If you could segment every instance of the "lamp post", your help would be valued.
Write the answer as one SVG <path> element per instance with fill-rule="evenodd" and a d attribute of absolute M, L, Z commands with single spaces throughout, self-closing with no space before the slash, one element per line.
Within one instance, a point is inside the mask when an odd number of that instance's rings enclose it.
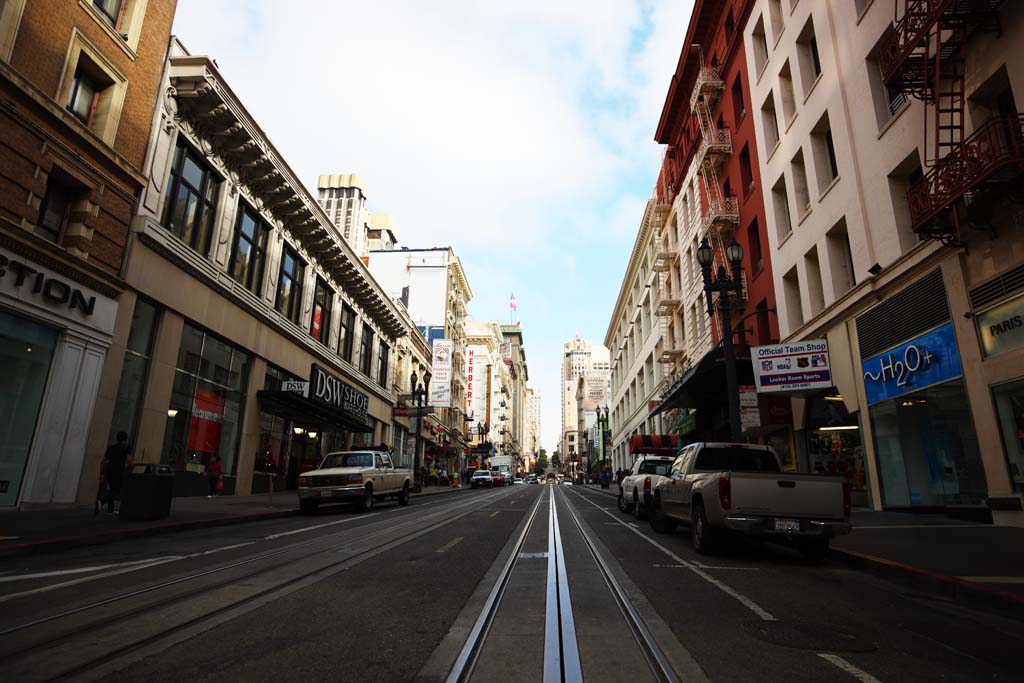
<path fill-rule="evenodd" d="M 599 437 L 600 441 L 599 450 L 602 470 L 605 467 L 606 455 L 604 444 L 605 444 L 605 436 L 609 429 L 609 409 L 606 405 L 603 409 L 599 406 L 597 409 L 597 418 L 599 429 Z"/>
<path fill-rule="evenodd" d="M 422 384 L 418 383 L 418 374 L 414 370 L 411 375 L 411 381 L 413 404 L 417 408 L 416 417 L 416 443 L 414 455 L 414 492 L 422 492 L 422 486 L 420 452 L 420 445 L 423 422 L 423 408 L 426 404 L 427 397 L 431 375 L 429 371 L 424 373 L 424 380 Z"/>
<path fill-rule="evenodd" d="M 714 256 L 714 251 L 705 238 L 697 249 L 696 258 L 701 268 L 707 301 L 707 312 L 710 318 L 714 313 L 714 306 L 711 293 L 720 292 L 719 309 L 722 315 L 723 347 L 725 359 L 729 425 L 731 442 L 741 442 L 741 432 L 738 387 L 731 320 L 732 308 L 732 299 L 730 295 L 734 293 L 738 301 L 742 300 L 742 288 L 741 268 L 744 251 L 734 239 L 726 249 L 726 257 L 732 271 L 731 275 L 727 273 L 724 265 L 720 265 L 713 278 L 711 272 Z"/>

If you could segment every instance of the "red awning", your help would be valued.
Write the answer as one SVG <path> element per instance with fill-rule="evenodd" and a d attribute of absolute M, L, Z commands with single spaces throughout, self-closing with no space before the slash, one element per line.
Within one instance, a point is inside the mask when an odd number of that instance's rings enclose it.
<path fill-rule="evenodd" d="M 666 455 L 675 456 L 679 447 L 679 435 L 633 435 L 630 439 L 630 454 Z"/>

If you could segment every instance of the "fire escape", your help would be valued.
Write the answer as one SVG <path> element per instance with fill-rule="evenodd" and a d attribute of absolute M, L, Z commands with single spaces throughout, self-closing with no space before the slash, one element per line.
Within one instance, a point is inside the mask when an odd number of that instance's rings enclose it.
<path fill-rule="evenodd" d="M 974 224 L 986 227 L 996 200 L 1010 189 L 1016 190 L 1024 173 L 1024 120 L 1019 113 L 997 115 L 977 127 L 969 136 L 965 137 L 965 66 L 962 47 L 977 33 L 997 33 L 1001 30 L 998 12 L 1004 0 L 905 0 L 903 13 L 896 23 L 894 31 L 883 47 L 880 57 L 882 76 L 888 86 L 920 99 L 925 105 L 925 157 L 931 148 L 932 158 L 924 160 L 929 169 L 922 180 L 908 190 L 908 201 L 912 229 L 923 239 L 936 239 L 948 244 L 963 246 L 962 231 Z"/>
<path fill-rule="evenodd" d="M 652 220 L 655 225 L 655 252 L 652 270 L 658 273 L 658 290 L 655 314 L 659 319 L 659 329 L 661 341 L 661 351 L 658 359 L 662 366 L 662 377 L 656 392 L 659 396 L 670 386 L 679 369 L 677 364 L 685 359 L 685 351 L 674 333 L 675 315 L 681 304 L 680 293 L 673 288 L 671 273 L 678 265 L 680 257 L 676 242 L 668 220 L 671 206 L 667 204 L 656 204 L 653 211 Z"/>
<path fill-rule="evenodd" d="M 728 129 L 718 127 L 714 122 L 711 115 L 724 90 L 725 84 L 717 66 L 705 66 L 702 49 L 700 55 L 701 66 L 698 72 L 690 100 L 691 113 L 697 118 L 700 134 L 695 155 L 704 191 L 704 202 L 701 215 L 701 236 L 706 238 L 714 250 L 716 263 L 726 263 L 725 248 L 730 242 L 739 223 L 739 205 L 737 196 L 724 194 L 717 175 L 732 153 L 731 135 Z M 743 300 L 746 301 L 746 275 L 744 272 L 744 293 Z M 719 322 L 716 316 L 711 324 L 718 326 Z"/>

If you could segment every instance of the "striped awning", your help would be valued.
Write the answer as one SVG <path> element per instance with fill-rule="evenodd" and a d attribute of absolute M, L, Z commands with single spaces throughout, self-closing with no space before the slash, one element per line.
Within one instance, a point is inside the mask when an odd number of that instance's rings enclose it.
<path fill-rule="evenodd" d="M 630 437 L 630 455 L 640 454 L 659 455 L 675 455 L 679 447 L 679 435 L 634 435 Z"/>

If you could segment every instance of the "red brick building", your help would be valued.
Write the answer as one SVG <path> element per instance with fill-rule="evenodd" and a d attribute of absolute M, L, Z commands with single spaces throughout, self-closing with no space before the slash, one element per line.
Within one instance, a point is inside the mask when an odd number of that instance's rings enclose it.
<path fill-rule="evenodd" d="M 0 432 L 6 436 L 0 460 L 0 506 L 74 501 L 78 488 L 86 436 L 107 352 L 125 353 L 111 347 L 123 283 L 120 279 L 131 215 L 145 182 L 142 170 L 176 3 L 172 0 L 8 0 L 0 5 L 0 367 Z"/>
<path fill-rule="evenodd" d="M 696 430 L 706 438 L 728 438 L 728 421 L 721 342 L 724 333 L 720 308 L 707 320 L 707 303 L 695 250 L 706 238 L 715 251 L 714 269 L 727 264 L 725 249 L 734 240 L 743 248 L 742 275 L 744 287 L 743 303 L 731 309 L 740 385 L 752 383 L 748 346 L 777 342 L 779 335 L 764 208 L 742 31 L 754 1 L 750 0 L 696 0 L 676 70 L 672 78 L 654 140 L 667 146 L 656 189 L 658 203 L 672 208 L 682 262 L 680 267 L 682 331 L 688 341 L 686 363 L 667 393 L 661 409 L 688 408 L 697 410 Z M 759 437 L 778 430 L 768 425 L 787 421 L 762 404 L 760 427 L 745 429 L 745 435 Z"/>

